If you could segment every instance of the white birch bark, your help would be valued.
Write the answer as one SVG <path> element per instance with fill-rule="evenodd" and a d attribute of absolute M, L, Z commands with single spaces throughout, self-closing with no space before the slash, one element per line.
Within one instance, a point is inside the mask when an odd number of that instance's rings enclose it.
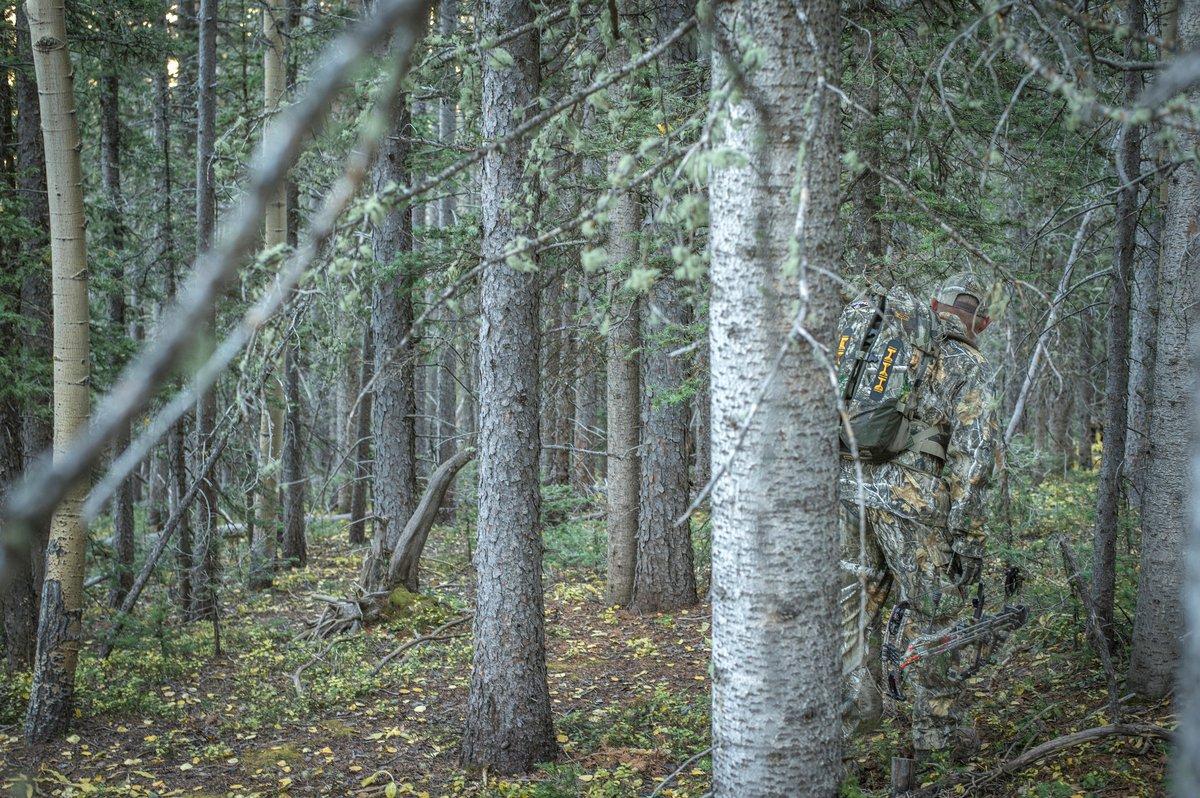
<path fill-rule="evenodd" d="M 81 430 L 89 412 L 90 350 L 87 259 L 79 130 L 75 109 L 73 69 L 67 43 L 65 7 L 59 0 L 31 0 L 26 4 L 38 90 L 43 140 L 45 150 L 51 248 L 53 329 L 53 453 L 60 458 L 73 437 Z M 52 515 L 42 591 L 34 674 L 24 730 L 29 743 L 46 742 L 64 733 L 72 718 L 75 672 L 79 653 L 87 531 L 80 512 L 87 485 L 83 480 L 69 490 Z"/>
<path fill-rule="evenodd" d="M 719 145 L 738 156 L 734 164 L 714 169 L 710 184 L 712 301 L 710 315 L 713 468 L 724 468 L 713 495 L 713 773 L 716 798 L 831 796 L 837 791 L 839 738 L 837 633 L 836 403 L 824 366 L 801 337 L 782 350 L 797 320 L 818 342 L 831 341 L 838 300 L 834 285 L 814 269 L 836 269 L 837 108 L 816 81 L 822 72 L 835 73 L 838 9 L 832 2 L 747 1 L 718 7 L 713 57 L 713 88 L 719 91 L 750 47 L 756 48 L 759 66 L 742 77 L 742 88 L 719 127 Z"/>

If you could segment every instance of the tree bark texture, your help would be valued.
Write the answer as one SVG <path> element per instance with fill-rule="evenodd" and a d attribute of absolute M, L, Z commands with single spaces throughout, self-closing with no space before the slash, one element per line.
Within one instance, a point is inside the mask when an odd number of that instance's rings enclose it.
<path fill-rule="evenodd" d="M 1109 299 L 1104 437 L 1093 544 L 1092 598 L 1106 640 L 1114 640 L 1112 630 L 1115 590 L 1115 548 L 1120 514 L 1121 478 L 1125 457 L 1129 368 L 1130 285 L 1133 273 L 1138 217 L 1138 187 L 1137 183 L 1122 186 L 1117 193 L 1114 260 Z M 1116 153 L 1122 173 L 1130 180 L 1136 176 L 1141 162 L 1140 128 L 1130 127 L 1125 134 L 1120 151 Z M 1134 41 L 1145 28 L 1141 0 L 1129 0 L 1129 17 Z M 1126 95 L 1132 101 L 1140 87 L 1140 74 L 1129 70 L 1126 74 Z"/>
<path fill-rule="evenodd" d="M 64 6 L 53 0 L 29 0 L 27 7 L 39 99 L 45 153 L 52 268 L 54 432 L 54 455 L 60 456 L 88 418 L 90 377 L 88 277 L 79 132 L 75 109 L 73 70 L 67 43 Z M 32 743 L 46 742 L 64 733 L 72 718 L 75 672 L 79 650 L 87 531 L 81 516 L 81 505 L 88 486 L 81 482 L 69 491 L 52 515 L 40 612 L 34 676 L 24 728 L 26 739 Z"/>
<path fill-rule="evenodd" d="M 417 349 L 413 336 L 413 294 L 415 279 L 406 256 L 412 251 L 411 209 L 402 208 L 389 211 L 384 219 L 372 228 L 373 251 L 380 278 L 374 290 L 372 309 L 375 383 L 372 422 L 374 445 L 374 535 L 362 584 L 372 590 L 383 587 L 388 561 L 417 502 L 417 443 L 415 417 L 417 410 L 415 374 Z M 379 193 L 391 182 L 404 186 L 408 178 L 408 146 L 405 137 L 412 135 L 406 96 L 399 96 L 393 108 L 391 130 L 378 155 L 373 172 L 374 189 Z"/>
<path fill-rule="evenodd" d="M 294 341 L 286 345 L 284 360 L 286 412 L 284 428 L 282 471 L 284 497 L 282 557 L 284 564 L 290 567 L 303 567 L 307 565 L 307 548 L 305 511 L 307 482 L 304 472 L 304 446 L 302 436 L 303 423 L 300 384 L 300 362 L 301 354 L 299 344 Z"/>
<path fill-rule="evenodd" d="M 526 233 L 531 220 L 518 218 L 510 200 L 535 189 L 521 179 L 529 144 L 524 141 L 484 156 L 481 191 L 483 218 L 480 354 L 479 510 L 475 556 L 476 590 L 473 667 L 462 748 L 463 764 L 503 773 L 528 772 L 538 763 L 554 759 L 556 750 L 546 672 L 540 522 L 538 383 L 538 275 L 512 269 L 502 255 L 514 239 Z M 538 36 L 532 31 L 505 45 L 514 62 L 508 67 L 484 57 L 482 97 L 482 135 L 489 142 L 510 132 L 534 104 L 540 78 Z M 481 20 L 483 37 L 494 37 L 535 20 L 528 0 L 484 0 Z"/>
<path fill-rule="evenodd" d="M 1192 410 L 1198 384 L 1190 364 L 1200 346 L 1197 305 L 1200 295 L 1200 261 L 1197 257 L 1196 233 L 1200 226 L 1200 174 L 1193 159 L 1187 157 L 1170 176 L 1160 272 L 1157 341 L 1150 420 L 1150 455 L 1143 508 L 1140 564 L 1128 679 L 1129 686 L 1146 697 L 1160 698 L 1173 689 L 1181 647 L 1180 637 L 1184 630 L 1182 599 L 1188 503 L 1197 486 L 1189 484 L 1189 456 L 1192 450 Z M 1200 3 L 1192 1 L 1181 3 L 1178 20 L 1180 42 L 1191 50 L 1200 44 Z M 1190 152 L 1200 141 L 1194 133 L 1181 133 L 1181 142 Z M 1200 102 L 1200 91 L 1188 95 L 1191 103 Z"/>
<path fill-rule="evenodd" d="M 661 270 L 649 293 L 642 336 L 646 344 L 642 362 L 642 413 L 639 514 L 632 607 L 639 612 L 665 611 L 693 605 L 697 602 L 690 523 L 676 523 L 685 514 L 690 501 L 689 486 L 688 428 L 690 420 L 690 404 L 682 395 L 688 376 L 688 359 L 670 354 L 686 342 L 686 326 L 691 318 L 681 285 L 673 276 L 674 260 L 665 252 L 660 252 Z M 659 61 L 663 86 L 682 94 L 685 67 L 696 59 L 690 38 L 683 39 L 678 46 L 667 51 Z M 665 39 L 692 11 L 686 1 L 672 0 L 656 4 L 656 37 Z"/>
<path fill-rule="evenodd" d="M 611 217 L 608 252 L 611 260 L 607 281 L 610 298 L 610 321 L 607 345 L 607 521 L 607 569 L 605 601 L 610 605 L 626 605 L 632 600 L 637 548 L 640 481 L 640 325 L 641 309 L 639 299 L 624 288 L 626 276 L 639 257 L 638 235 L 641 225 L 641 208 L 634 192 L 622 192 L 617 198 Z M 620 156 L 614 156 L 609 165 L 615 166 Z"/>
<path fill-rule="evenodd" d="M 837 108 L 833 95 L 817 86 L 818 74 L 837 75 L 838 7 L 829 1 L 746 0 L 718 7 L 715 29 L 738 32 L 736 37 L 714 37 L 713 86 L 723 86 L 747 41 L 758 47 L 759 66 L 743 76 L 743 89 L 716 130 L 722 145 L 742 157 L 740 164 L 714 170 L 710 184 L 712 301 L 710 311 L 714 467 L 726 467 L 713 495 L 713 785 L 716 798 L 831 796 L 837 792 L 840 736 L 838 637 L 836 631 L 837 535 L 835 403 L 825 365 L 791 329 L 799 324 L 818 341 L 831 341 L 839 303 L 835 285 L 815 269 L 836 270 L 838 177 Z M 797 202 L 801 197 L 809 204 L 799 220 Z M 780 347 L 792 340 L 780 359 Z"/>
<path fill-rule="evenodd" d="M 198 40 L 195 92 L 195 202 L 196 252 L 204 252 L 211 245 L 215 229 L 216 215 L 214 162 L 216 135 L 216 51 L 218 0 L 200 0 L 196 27 Z M 192 613 L 195 618 L 209 619 L 217 612 L 216 595 L 220 566 L 220 536 L 216 530 L 218 492 L 217 478 L 214 474 L 204 478 L 196 504 L 196 560 L 193 571 L 194 590 Z M 196 461 L 205 462 L 215 443 L 213 439 L 216 416 L 216 389 L 206 392 L 198 398 L 195 414 Z M 215 333 L 216 313 L 215 307 L 207 319 L 206 328 L 210 335 Z M 184 133 L 193 129 L 185 116 Z M 183 87 L 185 92 L 190 88 L 185 81 Z"/>
<path fill-rule="evenodd" d="M 353 483 L 350 505 L 349 541 L 354 545 L 366 542 L 365 529 L 367 511 L 367 492 L 370 485 L 372 468 L 370 464 L 373 391 L 367 390 L 359 401 L 355 419 L 353 449 Z M 365 327 L 361 352 L 359 384 L 361 392 L 371 381 L 374 368 L 374 349 L 372 324 L 368 322 Z"/>
<path fill-rule="evenodd" d="M 284 434 L 285 397 L 283 363 L 275 363 L 275 373 L 264 384 L 259 443 L 259 475 L 256 514 L 261 532 L 252 540 L 249 576 L 249 586 L 254 589 L 268 588 L 272 583 L 280 516 L 279 485 Z M 286 9 L 283 0 L 270 0 L 263 8 L 263 83 L 264 87 L 263 110 L 268 116 L 278 112 L 286 90 L 286 47 L 283 34 L 286 24 Z M 285 181 L 278 186 L 267 202 L 264 218 L 264 249 L 269 251 L 287 244 L 287 189 Z"/>

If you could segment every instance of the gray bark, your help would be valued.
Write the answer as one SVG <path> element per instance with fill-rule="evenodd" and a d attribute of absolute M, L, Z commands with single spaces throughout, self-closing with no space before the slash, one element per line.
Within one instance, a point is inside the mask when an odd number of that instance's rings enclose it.
<path fill-rule="evenodd" d="M 206 251 L 213 241 L 216 218 L 214 159 L 216 136 L 216 51 L 218 0 L 200 0 L 197 21 L 198 48 L 195 89 L 196 114 L 195 125 L 195 206 L 197 252 Z M 197 555 L 194 571 L 195 590 L 192 611 L 194 617 L 208 619 L 217 613 L 216 593 L 220 567 L 220 536 L 216 533 L 217 485 L 214 474 L 202 482 L 196 506 Z M 204 463 L 214 443 L 212 439 L 216 417 L 216 398 L 214 389 L 201 395 L 197 402 L 195 416 L 196 460 Z M 207 316 L 205 326 L 208 331 L 216 331 L 215 307 Z M 191 132 L 191 126 L 185 123 L 185 134 Z"/>
<path fill-rule="evenodd" d="M 444 344 L 438 350 L 437 407 L 438 427 L 438 463 L 444 463 L 455 454 L 457 430 L 458 384 L 456 373 L 458 359 L 451 343 L 456 341 L 457 321 L 449 310 L 443 307 L 438 313 L 443 325 Z M 438 102 L 438 139 L 445 147 L 452 147 L 456 141 L 457 129 L 456 105 L 450 93 Z M 438 9 L 438 29 L 441 36 L 450 37 L 456 33 L 458 20 L 458 0 L 441 0 Z M 443 231 L 455 225 L 456 208 L 455 196 L 447 190 L 437 205 L 437 224 Z M 452 484 L 442 502 L 442 519 L 452 524 L 455 514 L 454 493 Z"/>
<path fill-rule="evenodd" d="M 106 72 L 100 79 L 100 161 L 102 181 L 105 196 L 108 242 L 120 263 L 125 263 L 121 274 L 112 275 L 116 284 L 109 297 L 109 320 L 114 330 L 125 332 L 127 324 L 126 286 L 133 282 L 132 269 L 123 255 L 125 236 L 121 182 L 121 159 L 120 82 L 116 72 Z M 134 531 L 133 481 L 132 476 L 123 481 L 114 494 L 111 506 L 113 524 L 115 578 L 109 598 L 109 605 L 117 608 L 132 583 L 135 545 Z M 130 441 L 131 425 L 126 422 L 118 432 L 111 446 L 114 457 L 125 450 Z"/>
<path fill-rule="evenodd" d="M 463 764 L 503 773 L 526 772 L 555 756 L 556 750 L 546 673 L 541 539 L 539 518 L 538 319 L 538 275 L 513 269 L 504 261 L 503 253 L 530 225 L 509 202 L 534 189 L 521 180 L 529 143 L 524 141 L 485 155 L 482 172 L 483 273 L 481 282 L 479 482 L 473 667 L 462 748 Z M 482 137 L 490 142 L 509 133 L 534 104 L 539 84 L 539 53 L 537 33 L 528 33 L 506 44 L 514 65 L 506 67 L 485 56 L 482 83 Z M 535 17 L 528 0 L 484 0 L 480 32 L 487 39 L 531 22 Z"/>
<path fill-rule="evenodd" d="M 287 403 L 283 434 L 282 486 L 284 498 L 283 505 L 283 536 L 281 552 L 284 566 L 301 567 L 307 565 L 307 549 L 305 511 L 307 482 L 304 472 L 304 451 L 302 439 L 302 399 L 300 391 L 300 363 L 301 353 L 298 343 L 293 342 L 285 349 L 284 370 L 285 395 Z"/>
<path fill-rule="evenodd" d="M 573 448 L 571 464 L 571 483 L 576 494 L 587 495 L 593 493 L 597 482 L 596 455 L 590 453 L 598 450 L 603 439 L 597 433 L 601 400 L 600 371 L 595 365 L 600 345 L 590 327 L 581 327 L 577 335 L 576 346 L 580 363 L 575 375 L 575 397 L 573 427 Z M 578 288 L 577 307 L 587 307 L 591 300 L 591 293 L 588 287 L 589 279 L 586 275 L 581 275 Z"/>
<path fill-rule="evenodd" d="M 650 291 L 644 321 L 645 353 L 642 358 L 643 408 L 639 514 L 632 607 L 641 613 L 670 610 L 693 605 L 697 602 L 690 523 L 676 523 L 686 512 L 690 499 L 689 484 L 688 430 L 691 404 L 678 397 L 688 377 L 688 360 L 670 353 L 683 343 L 690 312 L 679 283 L 673 276 L 674 262 L 667 253 L 661 252 L 662 270 Z M 682 93 L 687 66 L 696 59 L 689 36 L 659 59 L 663 86 L 671 93 Z M 692 13 L 687 0 L 673 0 L 656 4 L 656 36 L 663 39 Z"/>
<path fill-rule="evenodd" d="M 1150 456 L 1143 513 L 1140 565 L 1128 680 L 1129 686 L 1146 697 L 1160 698 L 1173 689 L 1184 627 L 1182 597 L 1187 509 L 1196 486 L 1189 485 L 1188 462 L 1193 446 L 1192 408 L 1198 384 L 1189 363 L 1200 346 L 1197 305 L 1200 295 L 1200 274 L 1195 237 L 1200 221 L 1200 172 L 1193 158 L 1185 158 L 1170 176 L 1159 284 L 1159 306 L 1153 396 L 1150 415 Z M 1179 40 L 1190 50 L 1200 44 L 1200 2 L 1183 2 L 1179 12 Z M 1190 153 L 1200 141 L 1194 133 L 1181 133 L 1181 143 Z M 1200 92 L 1189 95 L 1190 103 L 1200 102 Z"/>
<path fill-rule="evenodd" d="M 1196 489 L 1200 484 L 1200 393 L 1194 392 L 1191 405 L 1191 458 L 1190 529 L 1184 567 L 1185 589 L 1183 604 L 1187 629 L 1182 642 L 1182 664 L 1178 681 L 1178 714 L 1180 722 L 1172 756 L 1173 795 L 1182 798 L 1200 795 L 1200 494 Z M 1192 379 L 1200 383 L 1200 350 L 1193 348 L 1190 352 Z"/>
<path fill-rule="evenodd" d="M 415 359 L 418 351 L 412 335 L 414 275 L 410 274 L 403 256 L 412 250 L 411 210 L 403 208 L 389 211 L 383 220 L 372 227 L 372 241 L 376 266 L 382 275 L 373 292 L 372 313 L 375 388 L 371 419 L 375 447 L 373 488 L 375 521 L 372 545 L 362 583 L 370 590 L 383 586 L 385 569 L 401 533 L 415 507 L 417 496 Z M 381 148 L 371 175 L 377 193 L 393 181 L 400 186 L 407 183 L 408 146 L 404 138 L 412 134 L 406 96 L 398 97 L 391 113 L 391 133 Z"/>
<path fill-rule="evenodd" d="M 1114 265 L 1109 305 L 1104 441 L 1093 543 L 1092 599 L 1103 631 L 1109 641 L 1115 640 L 1112 632 L 1115 586 L 1115 544 L 1119 521 L 1121 477 L 1125 456 L 1129 367 L 1130 283 L 1132 279 L 1138 217 L 1138 189 L 1136 184 L 1123 186 L 1117 193 Z M 1116 154 L 1121 172 L 1130 179 L 1136 175 L 1141 162 L 1140 128 L 1132 127 L 1126 131 L 1121 150 Z M 1128 13 L 1133 35 L 1127 44 L 1127 57 L 1133 57 L 1133 43 L 1144 30 L 1142 0 L 1129 0 Z M 1126 71 L 1125 93 L 1131 101 L 1138 96 L 1141 84 L 1140 72 Z"/>
<path fill-rule="evenodd" d="M 639 255 L 636 236 L 641 226 L 641 212 L 637 196 L 631 192 L 622 192 L 617 199 L 611 217 L 608 252 L 611 259 L 608 277 L 611 322 L 607 344 L 607 522 L 607 573 L 605 602 L 611 605 L 626 605 L 632 599 L 636 556 L 640 482 L 640 358 L 640 301 L 623 288 L 627 273 Z M 615 165 L 620 156 L 614 156 L 611 163 Z"/>
<path fill-rule="evenodd" d="M 350 504 L 349 543 L 360 544 L 366 542 L 365 529 L 367 506 L 367 492 L 371 482 L 372 468 L 370 464 L 373 392 L 368 390 L 359 400 L 355 421 L 353 441 L 353 481 Z M 371 382 L 374 371 L 374 350 L 372 326 L 369 322 L 363 334 L 359 379 L 360 391 Z"/>
<path fill-rule="evenodd" d="M 779 355 L 797 322 L 819 342 L 831 341 L 839 301 L 834 283 L 814 269 L 836 270 L 838 167 L 836 100 L 816 84 L 818 74 L 837 75 L 838 6 L 828 0 L 800 3 L 809 29 L 798 18 L 797 7 L 785 0 L 747 0 L 718 7 L 715 30 L 737 31 L 736 43 L 754 42 L 761 66 L 744 77 L 744 89 L 716 130 L 722 145 L 743 156 L 745 163 L 714 170 L 710 184 L 712 302 L 710 309 L 714 467 L 726 467 L 713 494 L 713 795 L 718 798 L 836 795 L 840 735 L 836 611 L 837 575 L 837 457 L 834 401 L 825 366 L 799 336 Z M 713 84 L 720 87 L 744 57 L 730 37 L 714 36 Z M 808 198 L 806 213 L 798 222 L 797 196 Z M 799 263 L 788 251 L 798 244 Z"/>
<path fill-rule="evenodd" d="M 1139 505 L 1145 496 L 1150 453 L 1149 420 L 1154 388 L 1153 375 L 1155 364 L 1155 342 L 1158 314 L 1158 274 L 1160 253 L 1153 245 L 1155 241 L 1161 241 L 1163 224 L 1160 217 L 1156 225 L 1158 235 L 1142 237 L 1143 248 L 1136 257 L 1131 286 L 1130 370 L 1128 388 L 1128 437 L 1126 449 L 1126 472 Z"/>

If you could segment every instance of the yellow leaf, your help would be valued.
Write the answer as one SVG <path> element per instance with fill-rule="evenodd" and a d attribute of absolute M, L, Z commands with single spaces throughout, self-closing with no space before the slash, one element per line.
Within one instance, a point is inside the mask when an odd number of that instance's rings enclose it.
<path fill-rule="evenodd" d="M 395 798 L 398 792 L 396 784 L 393 782 L 389 782 L 386 786 L 384 792 L 386 798 Z"/>

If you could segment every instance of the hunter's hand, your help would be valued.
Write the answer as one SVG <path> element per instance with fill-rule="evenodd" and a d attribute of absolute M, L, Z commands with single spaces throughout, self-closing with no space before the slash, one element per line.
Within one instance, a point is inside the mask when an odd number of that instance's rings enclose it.
<path fill-rule="evenodd" d="M 952 552 L 948 573 L 953 584 L 957 587 L 963 588 L 974 584 L 980 580 L 982 571 L 982 558 L 968 555 L 957 552 Z"/>

